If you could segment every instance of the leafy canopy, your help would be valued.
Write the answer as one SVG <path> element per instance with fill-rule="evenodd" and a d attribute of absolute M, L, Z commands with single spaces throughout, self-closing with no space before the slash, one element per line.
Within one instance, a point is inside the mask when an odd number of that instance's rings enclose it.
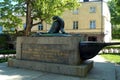
<path fill-rule="evenodd" d="M 31 4 L 33 4 L 33 11 L 32 15 L 33 13 L 33 18 L 39 18 L 41 20 L 45 20 L 46 22 L 51 20 L 50 19 L 50 18 L 55 15 L 60 15 L 67 9 L 72 9 L 77 8 L 80 4 L 76 1 L 78 0 L 45 0 L 39 1 L 41 0 L 35 0 L 35 2 Z"/>
<path fill-rule="evenodd" d="M 119 38 L 120 34 L 120 0 L 110 0 L 112 1 L 108 1 L 108 5 L 110 10 L 111 16 L 112 30 L 112 34 L 113 38 Z"/>
<path fill-rule="evenodd" d="M 32 25 L 34 24 L 30 24 L 30 23 L 29 21 L 28 24 L 27 21 L 31 20 L 32 22 L 35 18 L 35 20 L 38 19 L 40 20 L 38 21 L 42 23 L 43 21 L 48 22 L 50 22 L 52 16 L 56 15 L 60 15 L 67 9 L 74 9 L 80 6 L 80 2 L 79 4 L 78 0 L 2 0 L 4 1 L 0 2 L 0 13 L 1 11 L 0 15 L 1 13 L 0 19 L 1 17 L 0 24 L 0 25 L 4 25 L 2 26 L 9 28 L 14 26 L 15 27 L 21 24 L 21 19 L 20 19 L 16 16 L 23 16 L 28 14 L 26 13 L 32 13 L 27 17 L 26 21 L 27 24 L 26 24 L 27 26 L 29 23 L 29 26 L 28 26 L 26 27 L 31 27 L 30 25 Z M 30 12 L 26 11 L 28 10 L 27 7 L 29 3 L 30 8 L 29 6 L 28 9 L 29 7 Z"/>
<path fill-rule="evenodd" d="M 14 6 L 15 6 L 12 1 L 13 0 L 4 0 L 0 2 L 0 25 L 6 27 L 4 28 L 10 29 L 14 27 L 20 26 L 22 24 L 22 20 L 18 18 L 15 14 L 16 14 L 14 10 Z"/>
<path fill-rule="evenodd" d="M 49 22 L 51 17 L 55 15 L 60 15 L 67 9 L 72 9 L 76 8 L 80 6 L 80 3 L 78 3 L 78 0 L 13 0 L 17 2 L 15 3 L 19 3 L 17 4 L 16 5 L 16 10 L 20 10 L 22 13 L 22 15 L 25 10 L 26 12 L 26 9 L 27 5 L 25 5 L 29 2 L 32 6 L 30 7 L 32 7 L 31 11 L 31 15 L 32 19 L 39 19 L 41 21 Z"/>
<path fill-rule="evenodd" d="M 116 4 L 115 0 L 111 0 L 113 1 L 109 1 L 108 4 L 110 10 L 111 16 L 111 23 L 115 25 L 116 25 L 120 24 L 119 20 L 120 22 L 120 10 L 118 6 Z"/>

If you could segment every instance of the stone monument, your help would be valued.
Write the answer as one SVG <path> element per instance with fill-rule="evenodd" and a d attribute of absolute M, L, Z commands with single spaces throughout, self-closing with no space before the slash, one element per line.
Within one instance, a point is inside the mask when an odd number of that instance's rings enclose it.
<path fill-rule="evenodd" d="M 46 34 L 38 37 L 18 37 L 17 40 L 16 59 L 9 59 L 8 62 L 8 66 L 13 67 L 17 67 L 30 69 L 44 71 L 49 72 L 62 74 L 76 76 L 86 76 L 88 72 L 92 69 L 93 65 L 93 61 L 87 60 L 97 55 L 100 50 L 105 46 L 112 45 L 116 45 L 120 44 L 120 43 L 107 43 L 89 42 L 83 42 L 83 40 L 84 38 L 80 36 L 64 35 L 55 36 L 55 34 Z"/>
<path fill-rule="evenodd" d="M 13 67 L 17 67 L 30 69 L 43 71 L 62 74 L 68 75 L 79 76 L 86 76 L 88 72 L 92 69 L 93 65 L 93 61 L 81 61 L 80 57 L 79 48 L 79 42 L 83 39 L 79 36 L 48 36 L 50 37 L 45 36 L 41 36 L 39 37 L 18 37 L 17 40 L 16 59 L 9 59 L 8 64 L 9 66 Z"/>
<path fill-rule="evenodd" d="M 17 67 L 30 69 L 43 71 L 62 74 L 68 75 L 79 76 L 86 76 L 87 74 L 93 66 L 93 61 L 81 61 L 79 50 L 79 43 L 83 38 L 80 36 L 73 36 L 65 33 L 64 28 L 64 22 L 60 17 L 56 16 L 54 16 L 53 19 L 53 23 L 48 33 L 34 35 L 37 37 L 18 37 L 17 39 L 16 52 L 16 59 L 9 59 L 8 62 L 8 66 L 13 67 Z M 58 32 L 61 31 L 61 33 Z"/>
<path fill-rule="evenodd" d="M 86 76 L 88 72 L 92 69 L 93 65 L 93 61 L 87 60 L 97 55 L 100 50 L 105 46 L 109 45 L 113 45 L 115 43 L 106 43 L 88 42 L 81 42 L 84 41 L 84 37 L 78 35 L 74 35 L 66 34 L 64 30 L 64 21 L 62 20 L 57 16 L 56 18 L 56 15 L 53 19 L 55 20 L 51 28 L 48 33 L 40 34 L 42 33 L 35 35 L 37 36 L 29 37 L 18 37 L 17 39 L 16 52 L 16 59 L 9 59 L 8 62 L 8 66 L 13 67 L 17 67 L 30 69 L 44 71 L 49 72 L 62 74 L 76 76 Z M 61 31 L 61 33 L 58 32 Z M 120 43 L 116 43 L 119 44 L 120 44 Z"/>

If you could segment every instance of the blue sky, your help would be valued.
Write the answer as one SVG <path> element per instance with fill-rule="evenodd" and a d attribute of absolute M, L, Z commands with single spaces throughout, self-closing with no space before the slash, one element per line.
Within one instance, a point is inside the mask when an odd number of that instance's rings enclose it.
<path fill-rule="evenodd" d="M 0 0 L 0 2 L 3 2 L 5 0 Z M 12 2 L 14 4 L 17 2 Z"/>
<path fill-rule="evenodd" d="M 0 0 L 1 3 L 3 0 Z"/>

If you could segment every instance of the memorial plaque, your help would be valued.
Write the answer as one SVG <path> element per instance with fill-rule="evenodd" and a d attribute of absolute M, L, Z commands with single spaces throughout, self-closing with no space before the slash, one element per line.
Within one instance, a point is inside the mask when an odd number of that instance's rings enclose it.
<path fill-rule="evenodd" d="M 70 45 L 64 44 L 32 44 L 28 43 L 30 44 L 26 43 L 28 44 L 22 44 L 21 48 L 22 46 L 22 59 L 31 60 L 45 62 L 60 63 L 68 64 L 70 56 L 71 56 L 71 53 L 75 50 L 70 50 L 65 47 L 69 46 Z"/>
<path fill-rule="evenodd" d="M 81 62 L 79 50 L 79 43 L 81 39 L 81 37 L 77 36 L 76 36 L 58 37 L 54 36 L 56 37 L 18 37 L 17 40 L 17 48 L 16 53 L 17 51 L 16 57 L 17 59 L 26 60 L 36 61 L 40 62 L 53 63 L 75 65 L 79 65 Z"/>

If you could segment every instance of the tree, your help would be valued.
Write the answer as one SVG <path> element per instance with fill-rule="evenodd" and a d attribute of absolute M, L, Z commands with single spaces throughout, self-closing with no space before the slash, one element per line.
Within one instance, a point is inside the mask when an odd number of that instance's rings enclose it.
<path fill-rule="evenodd" d="M 120 14 L 118 6 L 116 6 L 116 4 L 115 0 L 110 0 L 112 1 L 108 1 L 108 5 L 110 10 L 111 16 L 111 23 L 114 25 L 119 25 L 120 24 L 119 20 L 120 22 Z"/>
<path fill-rule="evenodd" d="M 4 26 L 5 27 L 10 29 L 12 27 L 16 27 L 20 25 L 21 23 L 21 19 L 17 17 L 20 16 L 26 15 L 26 27 L 25 29 L 26 35 L 29 35 L 30 31 L 31 33 L 31 28 L 35 25 L 42 24 L 44 20 L 46 23 L 50 22 L 51 17 L 55 15 L 61 15 L 63 11 L 64 12 L 67 9 L 73 9 L 79 7 L 80 3 L 78 3 L 78 0 L 2 0 L 4 1 L 0 2 L 0 9 L 1 13 L 0 14 L 1 14 L 0 19 L 1 17 L 0 25 Z M 37 19 L 40 21 L 38 22 L 33 24 L 33 20 L 35 20 Z"/>
<path fill-rule="evenodd" d="M 76 0 L 16 0 L 18 3 L 19 4 L 15 6 L 19 6 L 15 8 L 21 8 L 26 10 L 23 11 L 26 11 L 26 27 L 27 25 L 26 30 L 26 35 L 30 35 L 29 34 L 31 31 L 32 26 L 36 25 L 41 23 L 41 25 L 43 21 L 48 22 L 50 22 L 51 17 L 55 15 L 61 15 L 62 13 L 63 12 L 67 9 L 73 9 L 78 7 L 79 5 L 78 1 Z M 38 22 L 34 24 L 33 25 L 33 20 L 35 19 L 39 19 L 39 22 Z M 25 5 L 22 5 L 23 4 Z M 19 7 L 20 6 L 22 7 Z"/>
<path fill-rule="evenodd" d="M 0 26 L 2 26 L 9 30 L 12 28 L 17 28 L 15 27 L 21 26 L 22 22 L 23 21 L 16 16 L 15 17 L 14 7 L 14 3 L 13 5 L 11 0 L 3 0 L 5 1 L 1 1 L 0 4 Z"/>
<path fill-rule="evenodd" d="M 108 5 L 110 10 L 111 16 L 112 30 L 112 34 L 113 38 L 119 38 L 120 34 L 119 31 L 120 33 L 120 7 L 119 0 L 118 1 L 116 0 L 110 0 L 112 1 L 108 1 Z"/>
<path fill-rule="evenodd" d="M 120 0 L 115 0 L 115 2 L 118 8 L 119 7 L 120 9 Z"/>

